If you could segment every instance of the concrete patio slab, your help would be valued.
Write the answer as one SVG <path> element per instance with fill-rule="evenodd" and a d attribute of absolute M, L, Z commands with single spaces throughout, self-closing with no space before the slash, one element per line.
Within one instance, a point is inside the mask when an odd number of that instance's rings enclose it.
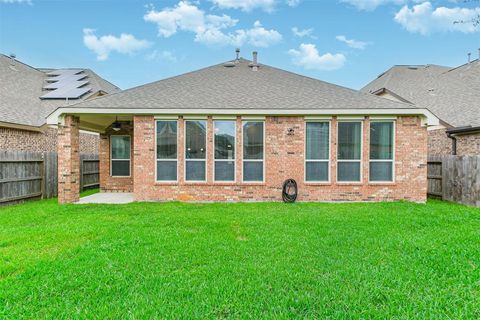
<path fill-rule="evenodd" d="M 92 195 L 80 198 L 80 200 L 75 204 L 124 204 L 133 202 L 134 198 L 133 193 L 120 193 L 103 192 L 97 193 Z"/>

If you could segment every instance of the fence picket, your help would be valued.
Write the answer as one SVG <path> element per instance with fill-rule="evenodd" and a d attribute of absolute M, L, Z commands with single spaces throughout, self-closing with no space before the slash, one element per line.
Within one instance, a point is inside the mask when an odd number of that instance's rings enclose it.
<path fill-rule="evenodd" d="M 0 205 L 9 204 L 36 198 L 47 198 L 56 197 L 58 190 L 58 165 L 56 152 L 32 152 L 0 151 Z M 82 184 L 81 185 L 81 190 L 87 187 L 95 186 L 99 184 L 99 175 L 98 171 L 99 165 L 98 155 L 92 154 L 81 154 L 81 165 L 80 172 Z"/>
<path fill-rule="evenodd" d="M 429 156 L 428 163 L 428 195 L 440 197 L 445 200 L 462 203 L 465 204 L 480 207 L 480 156 L 457 156 L 449 155 L 447 156 Z"/>

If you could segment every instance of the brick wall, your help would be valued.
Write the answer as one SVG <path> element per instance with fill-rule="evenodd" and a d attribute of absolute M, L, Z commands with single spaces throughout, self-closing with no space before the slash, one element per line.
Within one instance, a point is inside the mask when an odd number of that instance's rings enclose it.
<path fill-rule="evenodd" d="M 428 155 L 448 155 L 452 154 L 452 140 L 447 137 L 446 133 L 446 129 L 442 129 L 430 130 L 428 132 Z"/>
<path fill-rule="evenodd" d="M 457 155 L 480 155 L 480 132 L 476 132 L 478 133 L 470 134 L 466 135 L 456 136 L 457 140 Z"/>
<path fill-rule="evenodd" d="M 428 130 L 428 155 L 452 155 L 452 139 L 448 138 L 446 134 L 446 129 Z M 474 133 L 472 134 L 460 135 L 456 136 L 457 144 L 457 155 L 480 155 L 480 133 Z"/>
<path fill-rule="evenodd" d="M 58 203 L 71 203 L 79 200 L 80 184 L 80 155 L 79 148 L 80 144 L 79 139 L 79 118 L 70 115 L 65 117 L 64 124 L 59 126 L 58 139 Z"/>
<path fill-rule="evenodd" d="M 100 134 L 100 148 L 99 146 L 100 172 L 99 177 L 101 190 L 105 192 L 133 192 L 133 172 L 130 177 L 111 177 L 110 156 L 110 136 L 115 134 L 120 135 L 129 135 L 132 137 L 133 131 L 132 126 L 127 123 L 122 123 L 121 130 L 117 132 L 114 131 L 110 128 L 106 130 L 105 134 Z M 131 149 L 131 155 L 133 155 L 133 137 L 131 139 L 132 144 Z M 134 169 L 132 165 L 130 169 Z"/>
<path fill-rule="evenodd" d="M 183 159 L 184 149 L 184 121 L 180 119 L 178 125 L 178 173 L 179 181 L 175 183 L 155 183 L 155 124 L 153 116 L 134 116 L 133 189 L 136 200 L 148 200 L 215 201 L 281 201 L 281 186 L 285 179 L 292 178 L 297 181 L 299 189 L 298 201 L 359 201 L 408 200 L 422 202 L 426 200 L 427 183 L 426 172 L 427 148 L 427 131 L 420 123 L 420 119 L 416 117 L 399 117 L 396 122 L 395 183 L 368 183 L 368 161 L 363 162 L 362 182 L 353 184 L 336 183 L 336 118 L 331 120 L 331 183 L 305 184 L 304 179 L 304 133 L 305 127 L 303 117 L 267 117 L 265 123 L 265 183 L 241 183 L 241 119 L 237 117 L 237 136 L 236 183 L 213 183 L 213 135 L 212 118 L 208 119 L 207 148 L 207 183 L 189 183 L 184 181 L 184 163 Z M 368 159 L 369 151 L 369 120 L 365 119 L 364 124 L 363 159 Z M 295 135 L 287 135 L 287 128 L 295 128 Z M 105 162 L 106 157 L 102 156 L 101 161 Z"/>
<path fill-rule="evenodd" d="M 14 129 L 10 128 L 0 128 L 0 150 L 17 151 L 44 152 L 52 152 L 57 150 L 57 129 L 53 128 L 48 128 L 43 132 L 38 132 Z M 99 146 L 99 136 L 95 134 L 80 132 L 80 152 L 88 154 L 97 154 Z"/>

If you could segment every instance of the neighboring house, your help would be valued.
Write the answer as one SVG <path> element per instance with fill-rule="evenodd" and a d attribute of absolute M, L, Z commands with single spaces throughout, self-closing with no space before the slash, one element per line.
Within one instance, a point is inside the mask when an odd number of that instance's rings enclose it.
<path fill-rule="evenodd" d="M 10 57 L 0 54 L 0 151 L 28 151 L 41 152 L 57 150 L 57 129 L 46 125 L 46 116 L 59 107 L 109 93 L 118 92 L 119 88 L 100 77 L 92 71 L 87 69 L 40 69 L 34 68 Z M 98 153 L 98 134 L 82 132 L 80 140 L 82 153 Z"/>
<path fill-rule="evenodd" d="M 392 100 L 412 103 L 419 107 L 427 108 L 440 118 L 440 126 L 429 128 L 428 135 L 429 139 L 428 150 L 430 155 L 456 154 L 461 155 L 480 155 L 480 60 L 475 60 L 464 65 L 455 68 L 433 65 L 394 66 L 360 90 L 371 93 Z"/>
<path fill-rule="evenodd" d="M 402 102 L 392 101 L 257 63 L 255 53 L 253 63 L 242 58 L 102 97 L 59 108 L 48 117 L 48 124 L 59 124 L 62 133 L 59 137 L 59 202 L 64 203 L 78 201 L 78 129 L 95 130 L 101 134 L 100 149 L 100 183 L 102 191 L 133 192 L 135 200 L 230 201 L 270 201 L 281 200 L 282 183 L 291 177 L 298 182 L 298 201 L 373 201 L 402 199 L 422 202 L 426 200 L 427 184 L 426 170 L 427 126 L 439 124 L 438 119 L 430 111 Z"/>

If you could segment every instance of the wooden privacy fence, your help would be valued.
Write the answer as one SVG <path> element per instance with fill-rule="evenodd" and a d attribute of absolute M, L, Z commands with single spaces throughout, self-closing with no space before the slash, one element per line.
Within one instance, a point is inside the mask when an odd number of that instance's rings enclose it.
<path fill-rule="evenodd" d="M 57 152 L 14 152 L 4 151 L 0 153 L 0 205 L 36 198 L 49 198 L 57 195 L 58 169 L 57 156 Z M 80 177 L 81 189 L 95 186 L 99 184 L 99 166 L 98 155 L 81 154 L 80 159 Z"/>
<path fill-rule="evenodd" d="M 464 204 L 480 207 L 480 156 L 456 156 L 429 156 L 428 163 L 428 195 L 450 201 L 458 202 Z"/>

